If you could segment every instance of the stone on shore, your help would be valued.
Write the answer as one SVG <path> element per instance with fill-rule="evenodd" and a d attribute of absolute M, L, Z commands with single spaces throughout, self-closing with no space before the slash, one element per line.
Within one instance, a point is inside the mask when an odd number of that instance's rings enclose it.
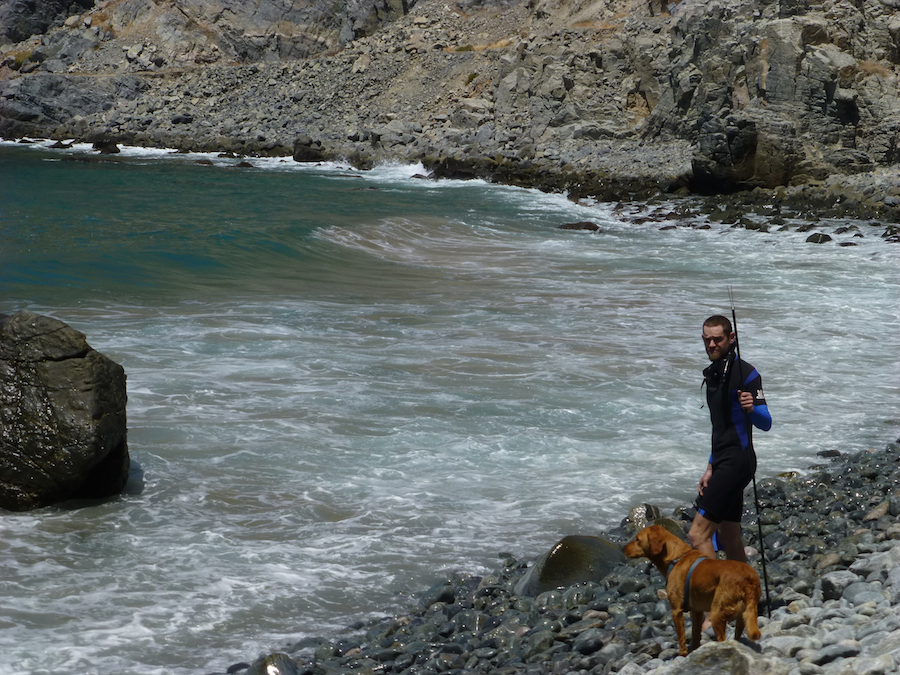
<path fill-rule="evenodd" d="M 300 671 L 288 655 L 280 652 L 267 655 L 257 660 L 245 671 L 245 675 L 298 675 Z"/>
<path fill-rule="evenodd" d="M 21 310 L 11 315 L 0 315 L 0 494 L 0 508 L 16 511 L 28 510 L 72 499 L 100 499 L 119 494 L 127 481 L 130 463 L 126 439 L 126 393 L 124 368 L 87 345 L 84 335 L 59 320 Z"/>
<path fill-rule="evenodd" d="M 301 134 L 295 139 L 293 147 L 293 157 L 294 161 L 304 163 L 311 162 L 313 163 L 322 161 L 326 158 L 320 142 L 313 140 L 308 134 Z"/>
<path fill-rule="evenodd" d="M 747 646 L 733 640 L 727 640 L 723 642 L 710 642 L 703 644 L 696 650 L 683 659 L 679 659 L 655 670 L 655 675 L 694 675 L 700 673 L 707 675 L 731 675 L 737 673 L 744 675 L 787 675 L 790 671 L 786 664 L 778 659 L 757 653 Z"/>
<path fill-rule="evenodd" d="M 544 592 L 584 582 L 599 582 L 619 564 L 625 562 L 625 557 L 618 546 L 598 537 L 579 535 L 571 535 L 563 538 L 546 554 L 542 556 L 515 587 L 516 595 L 536 596 Z"/>

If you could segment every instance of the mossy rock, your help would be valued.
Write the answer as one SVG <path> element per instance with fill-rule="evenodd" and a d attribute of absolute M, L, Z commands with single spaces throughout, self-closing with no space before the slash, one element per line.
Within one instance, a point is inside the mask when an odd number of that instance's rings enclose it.
<path fill-rule="evenodd" d="M 653 525 L 660 525 L 679 538 L 684 539 L 686 535 L 685 529 L 681 522 L 667 517 L 662 517 L 653 520 L 650 524 Z"/>

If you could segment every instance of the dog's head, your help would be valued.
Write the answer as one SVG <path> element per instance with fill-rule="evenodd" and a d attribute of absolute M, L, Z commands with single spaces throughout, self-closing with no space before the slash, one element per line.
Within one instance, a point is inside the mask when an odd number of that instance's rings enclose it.
<path fill-rule="evenodd" d="M 624 555 L 629 558 L 647 557 L 651 559 L 658 557 L 665 552 L 667 538 L 672 536 L 666 529 L 659 525 L 651 525 L 638 532 L 633 540 L 625 545 L 623 549 Z"/>

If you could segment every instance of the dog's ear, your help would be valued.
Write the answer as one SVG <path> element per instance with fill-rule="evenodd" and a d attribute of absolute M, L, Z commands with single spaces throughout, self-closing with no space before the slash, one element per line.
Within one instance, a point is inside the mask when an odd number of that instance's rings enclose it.
<path fill-rule="evenodd" d="M 651 554 L 655 556 L 660 555 L 665 549 L 665 542 L 664 538 L 657 536 L 655 532 L 648 532 L 646 536 L 649 544 L 648 548 Z"/>

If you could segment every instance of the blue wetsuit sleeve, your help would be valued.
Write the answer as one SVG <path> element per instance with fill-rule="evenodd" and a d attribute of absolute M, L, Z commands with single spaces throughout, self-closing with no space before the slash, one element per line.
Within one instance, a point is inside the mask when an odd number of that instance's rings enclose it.
<path fill-rule="evenodd" d="M 763 431 L 768 431 L 772 425 L 772 418 L 766 404 L 754 406 L 753 410 L 749 414 L 749 418 L 752 424 Z"/>
<path fill-rule="evenodd" d="M 763 394 L 761 377 L 756 369 L 752 369 L 750 376 L 744 382 L 744 386 L 747 391 L 750 391 L 754 393 L 753 409 L 748 415 L 751 424 L 763 431 L 768 431 L 772 425 L 772 419 Z"/>

